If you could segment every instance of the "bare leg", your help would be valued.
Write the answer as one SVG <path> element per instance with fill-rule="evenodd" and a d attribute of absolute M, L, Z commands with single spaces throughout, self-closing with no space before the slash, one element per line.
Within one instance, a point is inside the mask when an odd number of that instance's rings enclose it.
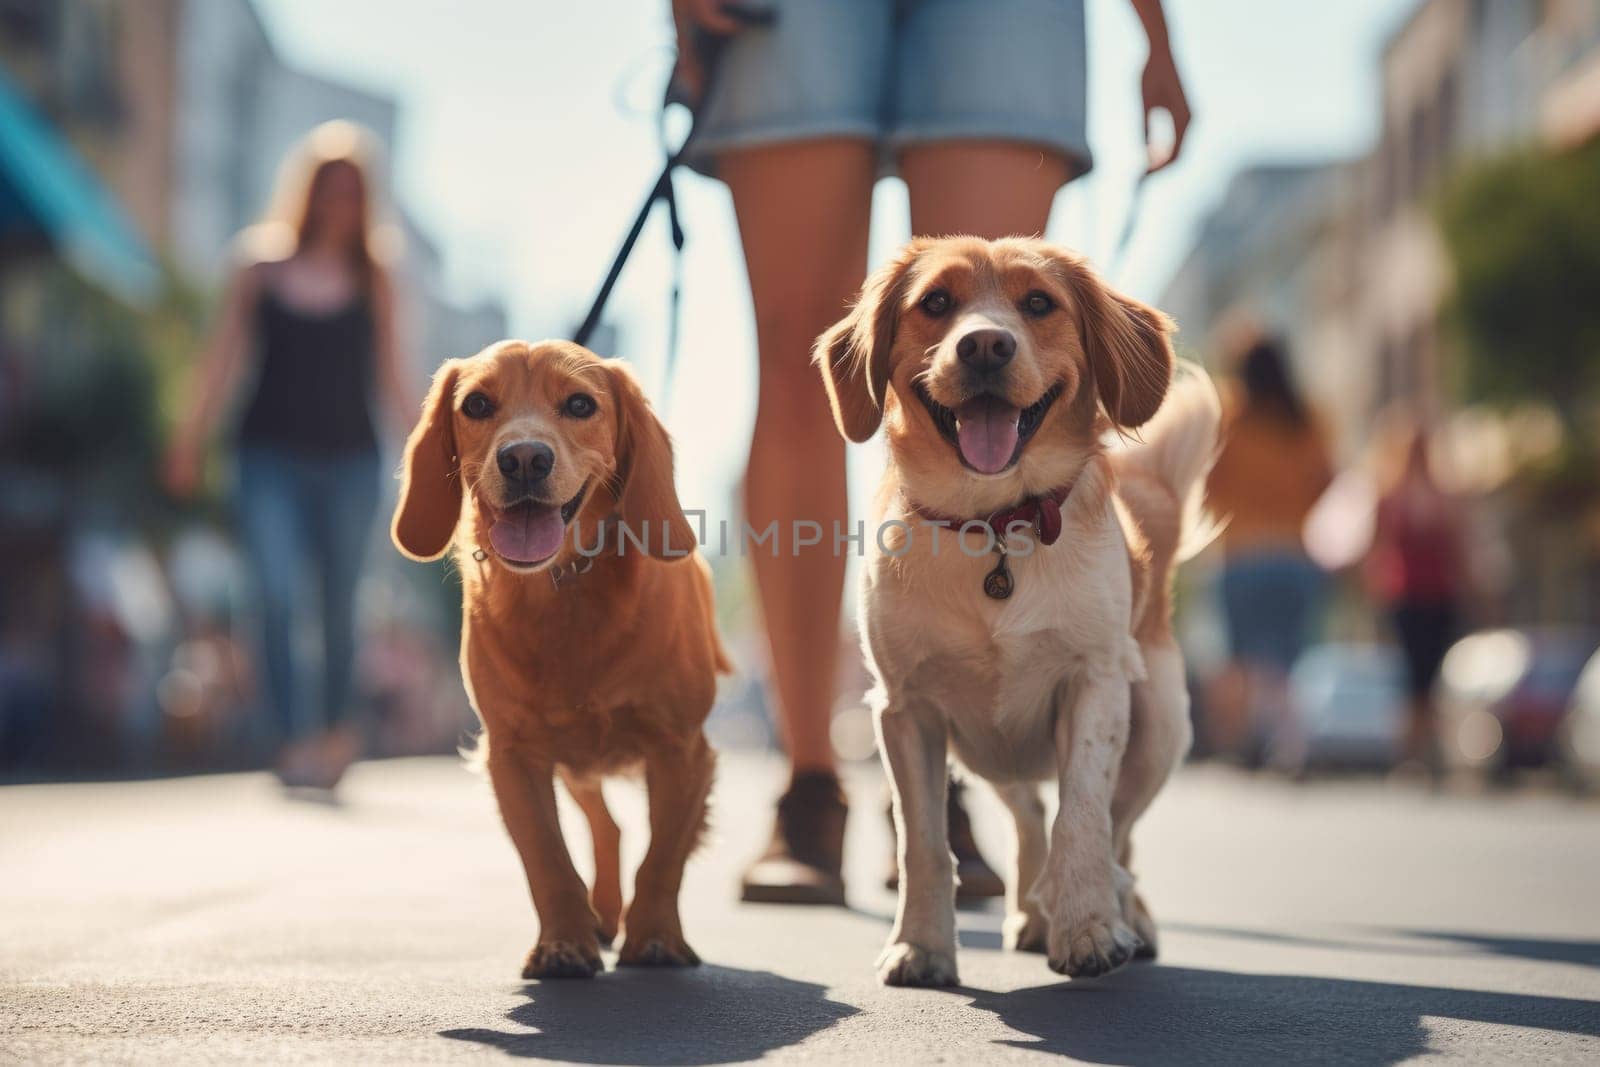
<path fill-rule="evenodd" d="M 678 901 L 684 867 L 704 828 L 707 800 L 713 777 L 714 757 L 703 736 L 696 736 L 691 746 L 682 751 L 670 750 L 654 752 L 646 761 L 646 782 L 649 795 L 651 841 L 636 876 L 634 897 L 627 910 L 624 943 L 618 956 L 621 964 L 687 966 L 701 962 L 683 937 Z"/>
<path fill-rule="evenodd" d="M 900 873 L 896 918 L 889 940 L 877 963 L 880 979 L 887 985 L 939 986 L 956 984 L 955 889 L 954 866 L 948 843 L 946 792 L 948 783 L 946 739 L 942 723 L 923 720 L 907 709 L 880 708 L 875 715 L 880 749 L 889 773 L 893 802 Z"/>
<path fill-rule="evenodd" d="M 1205 696 L 1206 715 L 1204 721 L 1206 743 L 1211 753 L 1232 756 L 1242 755 L 1249 747 L 1250 725 L 1250 680 L 1248 668 L 1236 659 L 1226 664 L 1209 682 Z"/>
<path fill-rule="evenodd" d="M 1071 688 L 1072 704 L 1062 704 L 1055 728 L 1060 801 L 1040 896 L 1043 909 L 1049 919 L 1048 954 L 1051 968 L 1074 977 L 1095 977 L 1112 972 L 1130 960 L 1138 945 L 1138 938 L 1122 919 L 1121 898 L 1127 879 L 1114 859 L 1110 800 L 1128 737 L 1130 686 L 1127 678 L 1114 670 L 1084 678 Z"/>
<path fill-rule="evenodd" d="M 1406 758 L 1417 762 L 1431 771 L 1437 772 L 1439 765 L 1437 737 L 1437 713 L 1431 694 L 1412 695 L 1408 707 L 1409 713 L 1406 746 Z"/>
<path fill-rule="evenodd" d="M 598 918 L 598 936 L 602 944 L 609 946 L 619 930 L 622 905 L 620 877 L 620 831 L 605 802 L 600 781 L 577 778 L 564 770 L 560 776 L 584 814 L 590 829 L 593 847 L 595 871 L 594 883 L 590 891 L 590 903 Z"/>
<path fill-rule="evenodd" d="M 818 376 L 808 359 L 815 338 L 839 318 L 864 279 L 874 162 L 872 146 L 864 140 L 836 138 L 729 152 L 718 164 L 733 194 L 754 301 L 760 357 L 758 409 L 744 487 L 746 516 L 757 534 L 776 520 L 780 552 L 751 545 L 788 753 L 796 771 L 833 769 L 829 729 L 835 684 L 845 557 L 831 550 L 835 522 L 843 530 L 847 514 L 844 444 L 833 423 Z M 792 556 L 794 520 L 810 520 L 822 525 L 822 543 Z"/>
<path fill-rule="evenodd" d="M 928 236 L 967 234 L 993 239 L 1013 235 L 1038 235 L 1044 232 L 1056 192 L 1074 175 L 1064 156 L 1017 143 L 982 141 L 948 141 L 907 148 L 900 155 L 900 171 L 909 189 L 913 233 Z"/>
<path fill-rule="evenodd" d="M 554 790 L 554 767 L 521 756 L 520 752 L 491 744 L 488 769 L 501 814 L 521 858 L 540 923 L 539 939 L 527 957 L 522 974 L 524 978 L 590 977 L 603 967 L 596 932 L 598 920 L 588 901 L 587 890 L 570 857 L 560 830 Z"/>
<path fill-rule="evenodd" d="M 1045 864 L 1048 848 L 1044 807 L 1037 784 L 1031 783 L 1009 783 L 995 786 L 995 790 L 1013 817 L 1015 833 L 1015 856 L 1012 870 L 1006 886 L 1007 916 L 1004 925 L 1005 948 L 1021 951 L 1045 951 L 1048 923 L 1035 894 L 1036 884 Z"/>

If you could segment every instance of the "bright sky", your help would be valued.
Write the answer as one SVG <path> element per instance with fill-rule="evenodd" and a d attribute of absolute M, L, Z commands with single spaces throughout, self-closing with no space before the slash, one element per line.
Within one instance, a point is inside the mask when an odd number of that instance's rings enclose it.
<path fill-rule="evenodd" d="M 394 153 L 399 198 L 441 245 L 452 285 L 464 296 L 491 292 L 506 301 L 515 333 L 532 338 L 567 334 L 580 316 L 659 165 L 653 111 L 668 66 L 671 37 L 667 0 L 472 0 L 255 0 L 284 56 L 308 70 L 388 93 L 402 106 Z M 1416 0 L 1341 0 L 1335 4 L 1269 0 L 1166 0 L 1175 47 L 1196 117 L 1181 163 L 1149 185 L 1128 260 L 1115 280 L 1135 295 L 1154 301 L 1184 255 L 1198 224 L 1236 170 L 1253 162 L 1352 155 L 1371 145 L 1376 127 L 1378 48 Z M 742 467 L 754 406 L 754 332 L 730 201 L 720 184 L 686 174 L 679 187 L 688 237 L 679 370 L 665 417 L 678 442 L 680 490 L 686 504 L 721 514 Z M 1090 133 L 1097 169 L 1059 196 L 1048 236 L 1104 261 L 1111 255 L 1142 160 L 1138 84 L 1145 43 L 1127 0 L 1088 0 L 1090 52 Z M 658 397 L 669 272 L 664 220 L 656 220 L 612 300 L 623 346 Z M 903 185 L 887 180 L 877 190 L 871 252 L 876 263 L 909 236 Z M 881 460 L 870 445 L 852 460 L 856 500 L 865 500 Z M 465 353 L 423 353 L 431 361 Z"/>

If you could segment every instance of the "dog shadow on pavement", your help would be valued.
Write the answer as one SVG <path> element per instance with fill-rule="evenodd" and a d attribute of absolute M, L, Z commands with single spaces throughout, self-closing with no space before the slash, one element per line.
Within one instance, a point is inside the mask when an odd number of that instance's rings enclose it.
<path fill-rule="evenodd" d="M 1600 941 L 1497 936 L 1468 932 L 1423 930 L 1398 931 L 1405 936 L 1430 941 L 1448 946 L 1462 946 L 1487 954 L 1537 962 L 1549 962 L 1579 965 L 1600 970 Z"/>
<path fill-rule="evenodd" d="M 1542 963 L 1562 963 L 1600 969 L 1600 941 L 1493 935 L 1462 931 L 1368 927 L 1353 928 L 1353 936 L 1338 937 L 1306 935 L 1226 926 L 1170 922 L 1164 929 L 1205 936 L 1235 938 L 1309 948 L 1324 948 L 1347 952 L 1376 952 L 1391 955 L 1398 953 L 1443 957 L 1466 951 Z"/>
<path fill-rule="evenodd" d="M 1235 1064 L 1313 1062 L 1331 1058 L 1347 1062 L 1393 1064 L 1430 1053 L 1432 1028 L 1456 1029 L 1462 1024 L 1487 1024 L 1600 1038 L 1600 1003 L 1578 999 L 1279 974 L 1248 974 L 1154 964 L 1138 965 L 1093 983 L 1057 983 L 1002 993 L 966 988 L 972 1007 L 994 1013 L 1006 1026 L 1033 1037 L 1004 1042 L 1018 1048 L 1063 1054 L 1090 1062 L 1122 1064 L 1207 1063 Z M 1522 1031 L 1516 1039 L 1524 1050 L 1541 1047 L 1541 1037 Z M 1478 1045 L 1478 1054 L 1497 1059 L 1494 1046 Z"/>
<path fill-rule="evenodd" d="M 826 987 L 782 977 L 766 972 L 706 964 L 691 969 L 617 968 L 588 981 L 549 981 L 526 984 L 521 993 L 530 999 L 506 1014 L 519 1030 L 468 1028 L 440 1031 L 440 1036 L 490 1046 L 513 1056 L 594 1064 L 703 1065 L 754 1060 L 773 1050 L 797 1043 L 858 1012 L 858 1008 L 826 999 Z"/>

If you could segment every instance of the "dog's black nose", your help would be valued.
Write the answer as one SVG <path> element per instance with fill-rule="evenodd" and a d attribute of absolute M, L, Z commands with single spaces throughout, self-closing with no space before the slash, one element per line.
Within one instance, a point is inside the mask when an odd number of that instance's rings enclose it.
<path fill-rule="evenodd" d="M 497 453 L 497 467 L 508 480 L 524 484 L 533 484 L 543 481 L 553 468 L 555 457 L 552 449 L 542 442 L 520 441 L 502 446 Z"/>
<path fill-rule="evenodd" d="M 957 354 L 961 362 L 976 370 L 985 371 L 997 369 L 1011 360 L 1016 350 L 1016 339 L 1010 331 L 999 328 L 987 328 L 970 331 L 957 342 Z"/>

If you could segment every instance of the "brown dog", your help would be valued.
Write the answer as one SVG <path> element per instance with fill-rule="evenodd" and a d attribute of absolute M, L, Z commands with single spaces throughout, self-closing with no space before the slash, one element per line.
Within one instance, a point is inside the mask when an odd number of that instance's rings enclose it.
<path fill-rule="evenodd" d="M 878 974 L 888 984 L 939 985 L 957 981 L 952 865 L 945 822 L 947 752 L 994 785 L 1015 821 L 1019 848 L 1008 886 L 1007 946 L 1045 952 L 1053 969 L 1079 978 L 1106 974 L 1156 946 L 1156 929 L 1131 877 L 1131 830 L 1188 748 L 1190 727 L 1183 660 L 1170 626 L 1172 574 L 1205 537 L 1198 493 L 1216 450 L 1219 406 L 1210 381 L 1195 367 L 1175 378 L 1169 319 L 1107 287 L 1080 257 L 1037 240 L 918 240 L 870 279 L 853 311 L 819 339 L 815 352 L 841 433 L 860 442 L 884 427 L 890 456 L 879 496 L 878 529 L 863 575 L 860 620 L 876 687 L 871 696 L 893 793 L 899 843 L 900 902 Z M 1046 830 L 1038 783 L 1049 781 L 1060 799 L 1054 828 Z M 1135 438 L 1112 450 L 1108 438 Z"/>
<path fill-rule="evenodd" d="M 437 372 L 420 421 L 407 442 L 401 495 L 391 529 L 399 551 L 418 561 L 436 560 L 453 546 L 463 588 L 462 670 L 468 694 L 486 730 L 479 747 L 505 822 L 525 868 L 541 931 L 523 969 L 524 978 L 589 977 L 603 967 L 599 948 L 624 928 L 620 964 L 692 965 L 699 961 L 681 932 L 678 898 L 684 866 L 702 831 L 715 760 L 702 731 L 725 660 L 714 626 L 709 574 L 674 489 L 670 440 L 626 367 L 568 343 L 503 341 L 469 359 L 449 361 Z M 618 831 L 601 795 L 601 776 L 641 771 L 649 793 L 651 840 L 623 919 Z M 589 820 L 597 874 L 591 894 L 574 867 L 558 824 L 554 778 L 559 774 Z"/>

